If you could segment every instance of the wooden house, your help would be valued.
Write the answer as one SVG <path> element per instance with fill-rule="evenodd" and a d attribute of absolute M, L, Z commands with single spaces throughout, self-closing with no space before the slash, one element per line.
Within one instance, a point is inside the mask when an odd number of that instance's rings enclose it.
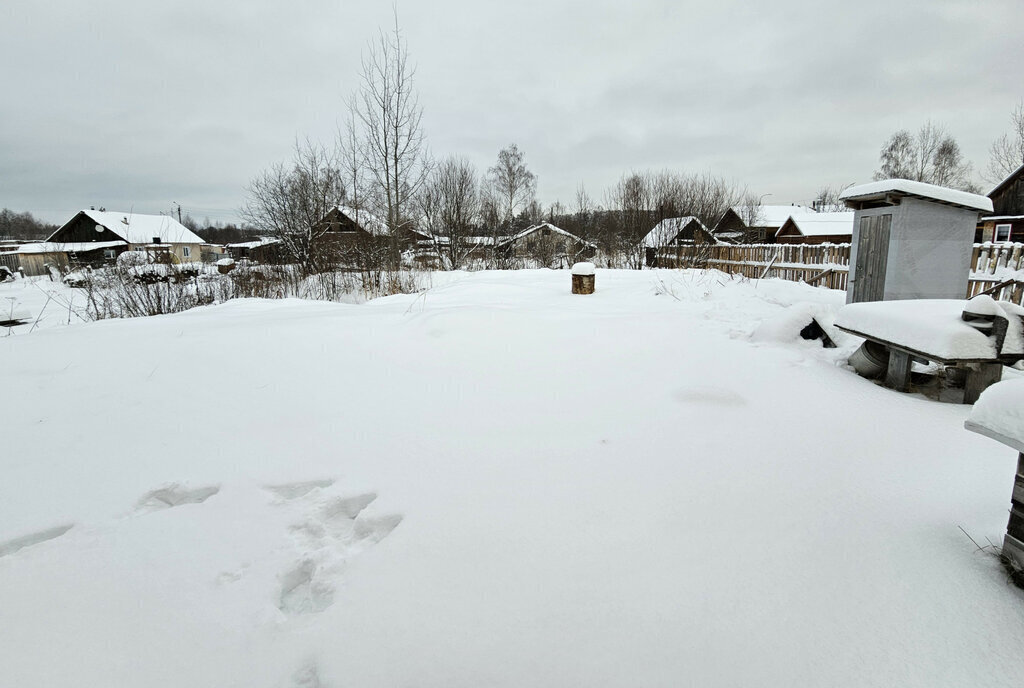
<path fill-rule="evenodd" d="M 787 220 L 794 215 L 812 214 L 816 212 L 813 208 L 799 205 L 761 205 L 751 207 L 735 206 L 726 210 L 713 229 L 714 236 L 725 241 L 734 240 L 739 243 L 774 243 L 778 231 Z"/>
<path fill-rule="evenodd" d="M 90 209 L 81 211 L 47 238 L 46 243 L 79 247 L 78 253 L 88 244 L 119 242 L 125 246 L 118 251 L 129 250 L 148 251 L 160 260 L 176 264 L 201 261 L 205 241 L 170 216 L 127 213 Z"/>
<path fill-rule="evenodd" d="M 775 235 L 776 243 L 785 244 L 799 244 L 850 243 L 852 239 L 854 216 L 854 212 L 820 212 L 804 215 L 793 215 L 786 220 Z"/>
<path fill-rule="evenodd" d="M 385 222 L 369 211 L 356 209 L 348 206 L 336 206 L 328 212 L 323 221 L 327 228 L 327 238 L 343 245 L 350 245 L 375 241 L 379 243 L 386 243 L 391 239 L 392 233 Z M 414 247 L 418 242 L 431 239 L 430 235 L 419 231 L 410 225 L 405 225 L 397 232 L 395 237 L 399 250 Z"/>
<path fill-rule="evenodd" d="M 690 216 L 663 219 L 642 239 L 641 244 L 644 254 L 644 262 L 647 267 L 658 267 L 658 256 L 659 252 L 675 247 L 692 246 L 703 244 L 711 245 L 719 243 L 714 235 L 698 218 Z"/>
<path fill-rule="evenodd" d="M 981 217 L 976 228 L 975 241 L 979 243 L 984 242 L 993 242 L 1000 243 L 1013 242 L 1024 243 L 1024 165 L 1022 165 L 987 194 L 992 201 L 993 207 L 992 214 Z"/>
<path fill-rule="evenodd" d="M 545 222 L 528 227 L 514 235 L 497 242 L 494 250 L 503 257 L 520 261 L 524 264 L 532 264 L 544 267 L 568 267 L 578 261 L 592 257 L 596 251 L 596 245 L 581 238 L 548 222 Z"/>

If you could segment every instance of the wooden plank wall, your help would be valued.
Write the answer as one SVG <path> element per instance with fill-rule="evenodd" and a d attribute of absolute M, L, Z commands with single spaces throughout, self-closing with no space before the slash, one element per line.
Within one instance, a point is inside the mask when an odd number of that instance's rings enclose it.
<path fill-rule="evenodd" d="M 847 289 L 851 244 L 800 245 L 796 244 L 731 245 L 698 245 L 691 246 L 667 247 L 658 251 L 658 265 L 664 267 L 684 267 L 709 268 L 752 279 L 764 277 L 806 282 L 833 289 Z M 1024 304 L 1024 280 L 1017 280 L 1004 276 L 1007 271 L 1024 271 L 1024 243 L 998 245 L 988 243 L 974 245 L 971 261 L 971 275 L 966 298 L 997 287 L 992 293 L 993 298 Z"/>

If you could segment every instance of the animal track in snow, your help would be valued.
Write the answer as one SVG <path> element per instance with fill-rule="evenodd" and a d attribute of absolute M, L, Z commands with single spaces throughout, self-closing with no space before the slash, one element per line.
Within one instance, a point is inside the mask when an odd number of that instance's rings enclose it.
<path fill-rule="evenodd" d="M 0 543 L 0 558 L 13 554 L 28 547 L 60 537 L 70 530 L 74 524 L 68 524 L 51 528 L 8 540 Z"/>
<path fill-rule="evenodd" d="M 366 516 L 362 513 L 378 497 L 373 492 L 349 496 L 324 498 L 319 492 L 313 494 L 313 487 L 322 487 L 317 484 L 292 499 L 292 503 L 299 502 L 306 507 L 300 519 L 294 522 L 289 529 L 300 553 L 297 563 L 279 576 L 280 586 L 277 608 L 289 616 L 321 612 L 332 605 L 336 580 L 349 560 L 358 553 L 379 542 L 397 527 L 403 518 L 398 515 Z M 311 483 L 295 483 L 304 487 Z M 273 494 L 282 494 L 272 489 Z"/>
<path fill-rule="evenodd" d="M 219 485 L 189 488 L 177 483 L 173 483 L 149 492 L 139 499 L 136 505 L 136 512 L 146 512 L 155 511 L 187 504 L 196 504 L 204 502 L 212 496 L 218 493 L 220 489 Z"/>

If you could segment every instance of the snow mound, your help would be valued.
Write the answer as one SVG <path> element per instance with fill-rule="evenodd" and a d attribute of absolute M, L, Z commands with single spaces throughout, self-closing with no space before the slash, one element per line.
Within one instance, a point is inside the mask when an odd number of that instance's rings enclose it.
<path fill-rule="evenodd" d="M 972 408 L 969 418 L 965 423 L 965 427 L 998 440 L 1024 453 L 1024 379 L 1004 380 L 991 386 L 984 391 Z"/>
<path fill-rule="evenodd" d="M 815 303 L 797 303 L 786 308 L 781 314 L 765 320 L 755 329 L 750 338 L 752 342 L 765 343 L 781 343 L 786 344 L 805 340 L 800 334 L 815 321 L 833 342 L 841 334 L 834 326 L 834 315 L 832 309 L 823 304 Z"/>

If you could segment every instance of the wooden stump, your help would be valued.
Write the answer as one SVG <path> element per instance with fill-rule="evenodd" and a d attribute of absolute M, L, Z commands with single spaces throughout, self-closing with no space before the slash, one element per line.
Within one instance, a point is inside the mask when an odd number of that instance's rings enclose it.
<path fill-rule="evenodd" d="M 572 274 L 572 294 L 593 294 L 595 291 L 595 275 L 588 275 Z"/>

